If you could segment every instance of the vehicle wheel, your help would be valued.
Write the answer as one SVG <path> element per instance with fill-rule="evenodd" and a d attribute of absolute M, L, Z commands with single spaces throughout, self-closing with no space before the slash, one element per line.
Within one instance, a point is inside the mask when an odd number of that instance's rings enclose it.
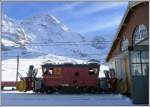
<path fill-rule="evenodd" d="M 47 88 L 46 91 L 47 94 L 51 94 L 55 91 L 51 88 Z"/>
<path fill-rule="evenodd" d="M 44 93 L 45 93 L 44 89 L 40 89 L 39 92 L 43 94 Z"/>
<path fill-rule="evenodd" d="M 4 86 L 1 86 L 1 90 L 5 89 L 4 88 Z"/>
<path fill-rule="evenodd" d="M 117 88 L 117 90 L 118 92 L 123 94 L 127 93 L 128 88 L 126 83 L 123 81 L 119 81 Z"/>
<path fill-rule="evenodd" d="M 96 91 L 94 88 L 90 88 L 89 91 L 89 93 L 93 94 L 97 92 Z"/>
<path fill-rule="evenodd" d="M 12 91 L 16 90 L 14 89 L 16 88 L 12 88 Z"/>

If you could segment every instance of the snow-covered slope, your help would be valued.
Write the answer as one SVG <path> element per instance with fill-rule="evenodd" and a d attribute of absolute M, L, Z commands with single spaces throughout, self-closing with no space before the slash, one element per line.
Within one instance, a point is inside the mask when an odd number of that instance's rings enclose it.
<path fill-rule="evenodd" d="M 82 53 L 81 48 L 78 46 L 74 46 L 68 45 L 68 41 L 69 43 L 76 42 L 81 42 L 85 41 L 83 37 L 79 34 L 71 32 L 66 26 L 59 21 L 53 16 L 49 15 L 45 14 L 47 15 L 42 15 L 33 17 L 29 19 L 25 20 L 19 24 L 21 24 L 21 25 L 25 30 L 31 41 L 27 46 L 31 48 L 32 46 L 32 49 L 41 51 L 47 53 L 51 53 L 53 54 L 66 56 L 71 55 L 71 57 L 74 53 L 74 51 L 80 51 L 79 55 L 78 56 Z"/>
<path fill-rule="evenodd" d="M 17 21 L 8 17 L 5 15 L 3 15 L 2 20 L 2 47 L 3 53 L 8 54 L 9 56 L 10 51 L 16 51 L 13 55 L 17 55 L 27 57 L 36 57 L 42 55 L 54 54 L 59 56 L 63 56 L 72 58 L 81 59 L 88 59 L 86 60 L 93 59 L 101 59 L 102 56 L 98 55 L 93 55 L 96 53 L 100 53 L 104 51 L 105 46 L 100 46 L 96 45 L 97 43 L 96 39 L 93 39 L 92 43 L 87 41 L 84 36 L 78 33 L 73 32 L 68 28 L 61 22 L 56 18 L 55 17 L 48 14 L 43 14 L 41 15 L 35 16 L 25 20 L 21 21 Z M 98 38 L 100 39 L 98 40 L 102 39 L 103 42 L 103 38 Z M 11 53 L 12 56 L 12 52 Z"/>

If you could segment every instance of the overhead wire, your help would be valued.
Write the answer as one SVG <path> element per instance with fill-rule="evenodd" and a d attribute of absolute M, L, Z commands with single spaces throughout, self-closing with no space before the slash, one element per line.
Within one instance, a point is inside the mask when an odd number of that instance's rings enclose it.
<path fill-rule="evenodd" d="M 33 43 L 28 42 L 25 44 L 43 44 L 52 43 L 54 44 L 57 43 L 55 44 L 60 43 L 94 43 L 94 41 L 67 41 L 65 42 L 57 41 L 53 42 L 53 41 L 48 42 L 49 41 L 45 42 L 44 43 L 42 42 L 31 42 Z M 104 43 L 112 43 L 112 41 L 108 41 L 102 40 L 104 41 L 97 41 L 95 42 Z M 7 44 L 7 43 L 6 42 L 6 44 Z"/>
<path fill-rule="evenodd" d="M 84 46 L 88 45 L 92 45 L 93 41 L 79 41 L 75 42 L 58 42 L 44 43 L 39 43 L 41 42 L 37 43 L 39 42 L 33 43 L 26 43 L 26 45 L 37 46 L 51 46 L 66 45 L 86 45 Z M 23 57 L 27 57 L 31 55 L 2 55 L 2 57 L 17 57 L 18 56 Z M 98 45 L 101 44 L 109 44 L 113 41 L 102 41 L 100 42 L 99 42 L 94 43 Z M 85 57 L 90 56 L 98 56 L 102 54 L 103 53 L 93 53 L 91 54 L 85 54 Z M 72 54 L 74 55 L 68 54 L 64 54 L 62 55 L 57 55 L 60 56 L 70 56 L 75 57 L 79 55 L 77 54 L 78 55 Z M 12 44 L 10 43 L 4 43 L 7 44 Z M 82 58 L 80 59 L 85 59 L 83 58 Z M 103 54 L 105 54 L 104 52 Z"/>

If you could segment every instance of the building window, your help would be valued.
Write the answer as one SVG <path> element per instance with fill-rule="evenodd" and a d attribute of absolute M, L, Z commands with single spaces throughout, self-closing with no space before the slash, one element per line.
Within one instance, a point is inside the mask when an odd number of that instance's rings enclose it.
<path fill-rule="evenodd" d="M 120 58 L 116 58 L 115 65 L 116 70 L 115 68 L 116 72 L 116 75 L 118 79 L 123 79 L 124 78 L 123 65 L 122 61 L 124 61 Z"/>
<path fill-rule="evenodd" d="M 149 68 L 149 60 L 147 59 L 149 59 L 148 55 L 148 51 L 135 51 L 131 53 L 131 62 L 132 66 L 131 64 L 132 70 L 132 76 L 147 76 L 149 71 L 148 72 Z"/>
<path fill-rule="evenodd" d="M 128 49 L 128 45 L 129 45 L 128 39 L 124 36 L 123 35 L 121 42 L 121 51 L 124 51 Z"/>
<path fill-rule="evenodd" d="M 138 76 L 142 75 L 141 66 L 141 64 L 132 64 L 132 75 L 134 76 Z"/>
<path fill-rule="evenodd" d="M 133 36 L 133 44 L 136 44 L 148 37 L 148 33 L 147 29 L 145 25 L 141 24 L 142 25 L 137 26 L 134 31 Z"/>
<path fill-rule="evenodd" d="M 140 63 L 140 51 L 137 51 L 132 53 L 132 59 L 131 57 L 132 63 Z"/>

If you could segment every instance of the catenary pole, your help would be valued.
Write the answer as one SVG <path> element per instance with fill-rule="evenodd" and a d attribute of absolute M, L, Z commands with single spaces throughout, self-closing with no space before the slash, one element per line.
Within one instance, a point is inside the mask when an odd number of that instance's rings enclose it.
<path fill-rule="evenodd" d="M 19 66 L 19 56 L 17 56 L 17 66 L 16 79 L 16 83 L 18 80 L 18 76 L 19 72 L 18 74 Z"/>

